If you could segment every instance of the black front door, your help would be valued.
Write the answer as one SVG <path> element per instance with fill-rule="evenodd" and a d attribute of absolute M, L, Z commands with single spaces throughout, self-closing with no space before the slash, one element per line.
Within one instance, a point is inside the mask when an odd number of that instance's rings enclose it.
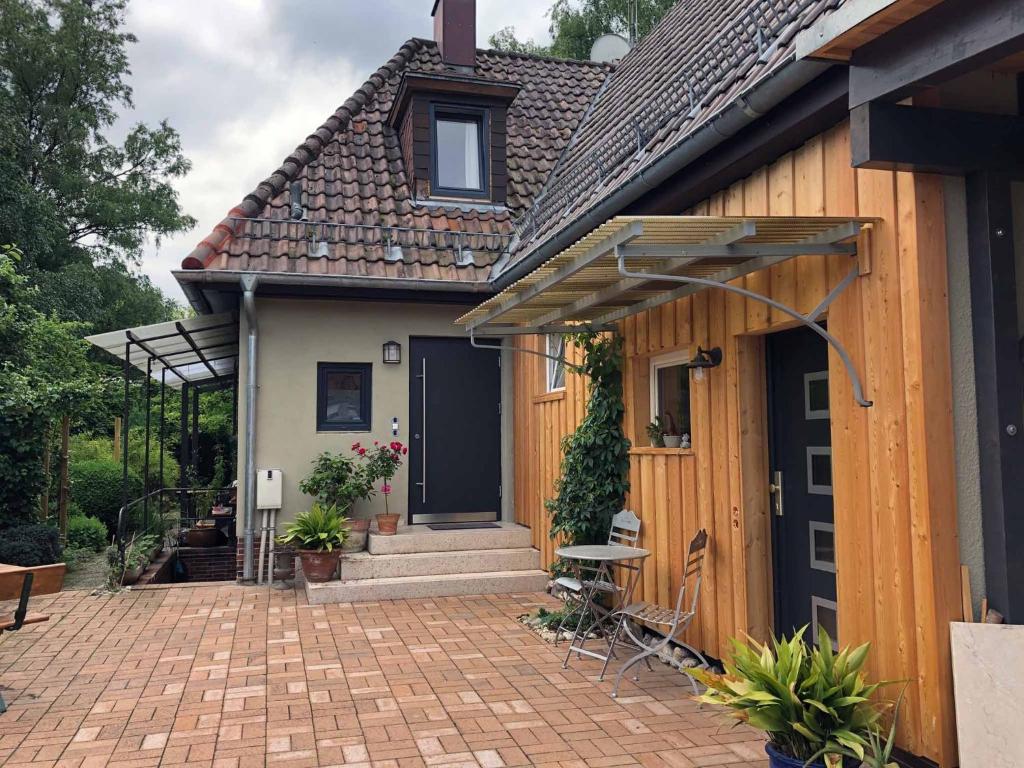
<path fill-rule="evenodd" d="M 410 338 L 410 453 L 409 523 L 496 521 L 500 518 L 500 358 L 498 352 L 473 348 L 468 340 L 448 338 Z"/>
<path fill-rule="evenodd" d="M 829 416 L 827 343 L 810 329 L 802 328 L 770 335 L 767 342 L 770 427 L 770 468 L 772 476 L 773 552 L 775 599 L 775 632 L 782 635 L 809 624 L 806 638 L 817 640 L 816 627 L 823 627 L 834 641 L 837 636 L 837 620 L 830 422 Z"/>

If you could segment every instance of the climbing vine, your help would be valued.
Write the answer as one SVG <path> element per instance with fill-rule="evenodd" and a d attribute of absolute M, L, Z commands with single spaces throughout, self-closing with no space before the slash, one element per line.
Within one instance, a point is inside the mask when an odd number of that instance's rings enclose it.
<path fill-rule="evenodd" d="M 583 364 L 571 368 L 589 378 L 589 397 L 585 416 L 575 432 L 563 438 L 560 476 L 555 483 L 556 497 L 545 501 L 545 507 L 551 515 L 550 537 L 563 535 L 569 544 L 603 543 L 606 539 L 611 516 L 622 509 L 629 486 L 628 478 L 630 441 L 625 437 L 622 426 L 624 412 L 622 362 L 622 338 L 617 335 L 578 334 L 570 337 L 576 347 L 583 350 Z"/>

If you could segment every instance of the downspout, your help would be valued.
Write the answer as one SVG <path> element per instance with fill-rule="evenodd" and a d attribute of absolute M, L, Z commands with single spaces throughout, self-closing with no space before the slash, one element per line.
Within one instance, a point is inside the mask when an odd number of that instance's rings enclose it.
<path fill-rule="evenodd" d="M 733 100 L 722 112 L 673 149 L 634 176 L 597 205 L 581 213 L 567 226 L 553 235 L 528 257 L 513 264 L 500 273 L 491 272 L 492 287 L 497 291 L 501 291 L 617 214 L 624 208 L 741 130 L 830 68 L 828 63 L 797 59 Z"/>
<path fill-rule="evenodd" d="M 246 440 L 244 506 L 243 511 L 243 559 L 242 582 L 250 584 L 253 580 L 254 538 L 253 528 L 256 503 L 256 468 L 255 464 L 256 446 L 257 359 L 258 335 L 255 300 L 255 290 L 258 282 L 256 275 L 246 274 L 241 277 L 241 285 L 243 292 L 243 305 L 247 328 L 246 418 Z"/>

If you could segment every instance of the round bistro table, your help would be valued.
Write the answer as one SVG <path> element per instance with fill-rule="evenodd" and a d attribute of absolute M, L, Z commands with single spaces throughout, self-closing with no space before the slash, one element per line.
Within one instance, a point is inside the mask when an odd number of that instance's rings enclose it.
<path fill-rule="evenodd" d="M 592 628 L 602 624 L 613 613 L 616 605 L 611 612 L 597 603 L 598 594 L 618 595 L 618 607 L 629 605 L 640 573 L 640 567 L 634 563 L 648 558 L 652 552 L 646 549 L 614 544 L 604 545 L 578 545 L 561 547 L 555 550 L 555 555 L 572 563 L 581 585 L 581 600 L 584 607 L 569 646 L 562 668 L 567 668 L 569 659 L 573 652 L 607 662 L 609 655 L 582 647 Z M 627 575 L 625 586 L 620 588 L 615 585 L 613 569 L 619 563 L 625 564 Z M 587 607 L 596 619 L 584 629 L 582 618 L 587 615 Z M 592 573 L 590 578 L 583 578 L 583 570 Z"/>

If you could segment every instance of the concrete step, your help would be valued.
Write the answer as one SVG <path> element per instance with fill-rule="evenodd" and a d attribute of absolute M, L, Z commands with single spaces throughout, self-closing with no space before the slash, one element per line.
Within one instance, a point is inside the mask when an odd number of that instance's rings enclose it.
<path fill-rule="evenodd" d="M 378 555 L 420 553 L 523 548 L 532 546 L 530 529 L 513 523 L 500 523 L 498 528 L 480 528 L 438 531 L 419 525 L 400 528 L 397 534 L 386 537 L 372 531 L 368 538 L 368 552 Z"/>
<path fill-rule="evenodd" d="M 344 581 L 410 576 L 475 573 L 490 571 L 521 571 L 538 569 L 540 565 L 540 553 L 534 548 L 520 547 L 516 548 L 454 551 L 446 552 L 417 552 L 406 554 L 374 554 L 363 552 L 345 556 L 341 562 L 341 576 Z"/>
<path fill-rule="evenodd" d="M 522 571 L 497 571 L 473 573 L 362 579 L 350 581 L 334 581 L 316 584 L 305 582 L 307 599 L 310 604 L 321 604 L 363 602 L 462 595 L 479 595 L 541 592 L 545 590 L 549 579 L 547 572 L 539 570 Z"/>

